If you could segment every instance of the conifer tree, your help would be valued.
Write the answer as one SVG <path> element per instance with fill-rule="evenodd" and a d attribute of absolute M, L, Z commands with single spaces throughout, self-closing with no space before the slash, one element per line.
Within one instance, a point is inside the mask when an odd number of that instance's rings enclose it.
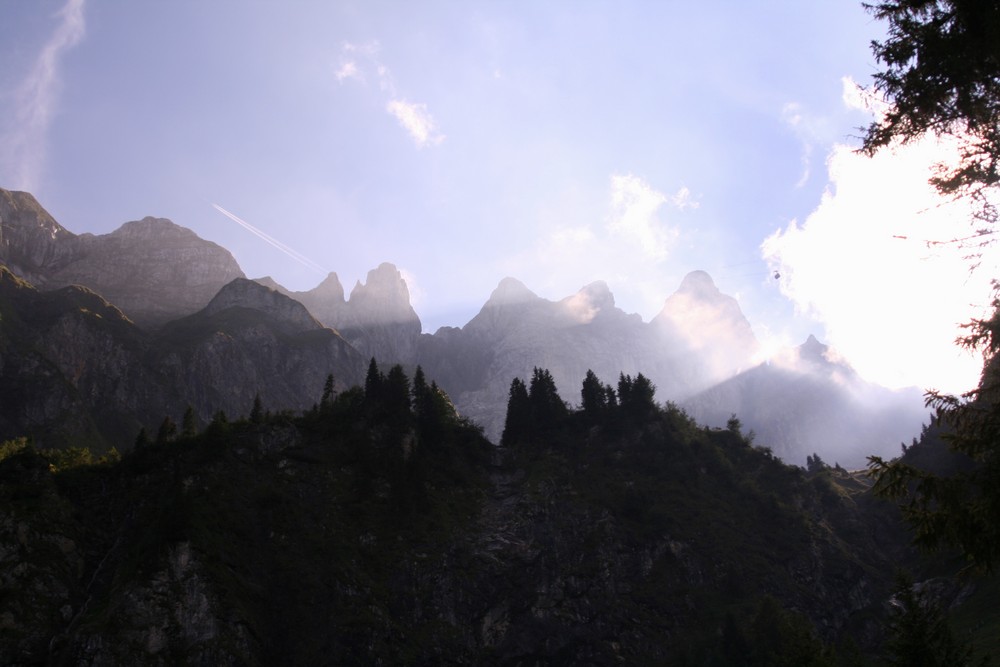
<path fill-rule="evenodd" d="M 251 423 L 258 424 L 262 422 L 264 417 L 261 399 L 259 391 L 255 396 L 250 414 L 250 419 Z"/>
<path fill-rule="evenodd" d="M 606 412 L 608 399 L 604 386 L 593 371 L 588 369 L 581 390 L 581 406 L 584 413 L 591 422 L 598 419 Z"/>
<path fill-rule="evenodd" d="M 156 440 L 156 444 L 163 444 L 173 440 L 177 433 L 177 426 L 169 416 L 166 416 L 162 422 L 158 430 Z"/>
<path fill-rule="evenodd" d="M 504 429 L 501 438 L 501 446 L 514 446 L 529 436 L 531 427 L 531 406 L 527 388 L 520 378 L 515 377 L 512 381 L 510 388 Z"/>
<path fill-rule="evenodd" d="M 320 407 L 325 409 L 332 403 L 334 392 L 334 377 L 332 373 L 329 373 L 325 381 L 323 391 L 320 403 Z"/>
<path fill-rule="evenodd" d="M 182 419 L 181 436 L 185 438 L 193 437 L 197 435 L 197 427 L 195 414 L 192 406 L 188 405 L 183 415 Z"/>
<path fill-rule="evenodd" d="M 402 366 L 397 364 L 392 367 L 382 383 L 382 397 L 383 405 L 388 421 L 395 427 L 402 427 L 408 422 L 411 412 L 410 382 Z"/>
<path fill-rule="evenodd" d="M 568 412 L 565 404 L 559 395 L 553 378 L 548 370 L 535 367 L 532 376 L 528 390 L 532 426 L 536 429 L 545 429 L 555 427 Z"/>
<path fill-rule="evenodd" d="M 961 645 L 955 638 L 939 605 L 918 590 L 907 576 L 900 574 L 897 578 L 889 626 L 890 635 L 885 647 L 887 664 L 902 667 L 961 667 L 972 664 L 971 649 Z"/>

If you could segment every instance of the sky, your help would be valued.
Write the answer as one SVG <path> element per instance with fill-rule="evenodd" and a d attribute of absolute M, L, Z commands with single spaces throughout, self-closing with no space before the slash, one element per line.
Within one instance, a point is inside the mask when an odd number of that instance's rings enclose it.
<path fill-rule="evenodd" d="M 545 299 L 560 300 L 597 279 L 608 283 L 619 307 L 650 320 L 690 270 L 707 270 L 722 291 L 736 297 L 766 351 L 803 342 L 810 333 L 832 346 L 867 379 L 888 385 L 967 391 L 976 381 L 980 362 L 954 347 L 960 323 L 984 314 L 995 264 L 989 248 L 973 273 L 962 244 L 936 243 L 969 234 L 965 204 L 941 201 L 926 185 L 931 166 L 953 155 L 954 146 L 932 139 L 867 158 L 856 152 L 859 134 L 881 108 L 870 78 L 878 67 L 868 45 L 885 31 L 858 3 L 837 1 L 684 2 L 555 0 L 549 2 L 195 1 L 0 0 L 0 188 L 30 191 L 67 230 L 100 234 L 147 215 L 168 218 L 231 251 L 248 277 L 270 276 L 292 290 L 309 290 L 334 270 L 348 291 L 380 262 L 392 262 L 403 272 L 425 331 L 467 323 L 505 275 L 516 277 Z"/>

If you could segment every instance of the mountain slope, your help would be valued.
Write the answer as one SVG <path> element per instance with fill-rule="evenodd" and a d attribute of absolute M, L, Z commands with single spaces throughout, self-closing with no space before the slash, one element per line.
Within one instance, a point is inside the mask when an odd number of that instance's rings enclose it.
<path fill-rule="evenodd" d="M 747 428 L 755 432 L 758 443 L 769 447 L 786 461 L 803 465 L 808 455 L 816 454 L 831 463 L 838 462 L 851 468 L 863 468 L 869 455 L 891 455 L 899 450 L 899 445 L 918 434 L 920 422 L 929 420 L 929 412 L 922 407 L 921 393 L 915 389 L 892 391 L 863 381 L 852 368 L 841 361 L 832 361 L 828 348 L 811 336 L 804 344 L 767 363 L 761 364 L 684 401 L 683 406 L 698 422 L 722 427 L 734 413 Z"/>
<path fill-rule="evenodd" d="M 29 193 L 0 190 L 0 262 L 41 289 L 52 289 L 77 284 L 89 288 L 114 304 L 141 326 L 154 328 L 169 320 L 192 313 L 204 306 L 227 283 L 243 274 L 232 255 L 220 246 L 200 238 L 193 232 L 164 219 L 150 217 L 127 223 L 112 233 L 101 235 L 74 235 L 56 222 Z"/>
<path fill-rule="evenodd" d="M 350 390 L 301 418 L 265 417 L 255 422 L 214 423 L 201 435 L 139 450 L 115 465 L 71 467 L 55 473 L 35 451 L 5 452 L 0 475 L 0 574 L 18 586 L 0 602 L 0 661 L 10 665 L 41 661 L 114 665 L 174 662 L 189 664 L 703 664 L 719 659 L 719 636 L 728 622 L 749 629 L 766 596 L 796 617 L 808 633 L 830 642 L 846 634 L 868 649 L 876 643 L 893 564 L 906 552 L 868 509 L 865 497 L 781 463 L 730 431 L 704 431 L 677 410 L 656 410 L 638 418 L 592 422 L 579 413 L 499 453 L 440 403 L 432 415 L 415 406 L 402 409 L 376 388 Z M 789 640 L 774 628 L 771 651 Z"/>
<path fill-rule="evenodd" d="M 318 399 L 327 375 L 333 372 L 341 388 L 361 380 L 363 358 L 335 332 L 317 323 L 299 303 L 242 278 L 230 284 L 201 312 L 178 321 L 154 336 L 140 329 L 113 306 L 86 288 L 72 287 L 41 293 L 0 265 L 0 441 L 25 435 L 46 446 L 90 445 L 100 450 L 113 446 L 128 448 L 142 425 L 152 431 L 166 415 L 178 422 L 187 405 L 192 405 L 201 423 L 207 423 L 219 409 L 233 415 L 247 414 L 257 393 L 270 409 L 305 409 Z"/>

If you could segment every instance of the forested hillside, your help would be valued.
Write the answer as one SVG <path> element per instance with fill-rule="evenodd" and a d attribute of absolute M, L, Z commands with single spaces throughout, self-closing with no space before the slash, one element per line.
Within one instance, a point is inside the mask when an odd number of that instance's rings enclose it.
<path fill-rule="evenodd" d="M 332 377 L 305 413 L 268 413 L 256 401 L 239 420 L 220 414 L 203 430 L 165 420 L 158 433 L 142 434 L 132 453 L 95 461 L 87 450 L 37 450 L 25 442 L 7 442 L 0 465 L 3 596 L 0 600 L 0 660 L 5 664 L 584 664 L 842 664 L 879 653 L 887 634 L 886 613 L 896 567 L 916 562 L 892 507 L 871 497 L 863 480 L 815 460 L 811 471 L 784 464 L 743 434 L 736 419 L 725 430 L 702 428 L 674 405 L 658 406 L 649 380 L 622 376 L 614 389 L 589 374 L 581 390 L 584 409 L 568 410 L 546 370 L 513 384 L 507 444 L 497 450 L 456 413 L 447 397 L 418 370 L 411 381 L 398 365 L 383 373 L 373 360 L 364 385 L 337 393 Z"/>

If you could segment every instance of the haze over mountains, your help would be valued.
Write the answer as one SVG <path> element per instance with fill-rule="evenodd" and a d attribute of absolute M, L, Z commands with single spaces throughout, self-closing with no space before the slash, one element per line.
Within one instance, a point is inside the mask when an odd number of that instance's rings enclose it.
<path fill-rule="evenodd" d="M 513 277 L 501 280 L 478 314 L 464 325 L 424 334 L 400 272 L 389 262 L 379 265 L 347 295 L 335 272 L 310 291 L 292 293 L 268 277 L 249 282 L 229 251 L 168 220 L 148 217 L 105 235 L 75 235 L 57 223 L 30 194 L 0 190 L 0 260 L 11 272 L 0 274 L 0 379 L 5 388 L 19 386 L 46 369 L 30 391 L 18 391 L 0 406 L 0 439 L 28 434 L 39 439 L 68 439 L 79 428 L 108 445 L 129 442 L 141 426 L 152 428 L 167 414 L 176 420 L 190 403 L 204 423 L 219 411 L 245 415 L 257 394 L 268 409 L 302 409 L 317 402 L 326 375 L 332 372 L 340 388 L 359 382 L 372 356 L 384 367 L 398 363 L 411 370 L 418 365 L 450 395 L 460 413 L 481 425 L 494 443 L 500 438 L 511 379 L 530 377 L 533 367 L 549 368 L 564 399 L 576 404 L 581 381 L 589 368 L 611 385 L 622 375 L 644 374 L 657 385 L 657 401 L 674 401 L 705 424 L 722 427 L 733 413 L 779 456 L 799 465 L 812 452 L 845 465 L 860 465 L 869 453 L 892 453 L 918 433 L 926 415 L 918 389 L 895 392 L 866 383 L 815 339 L 761 364 L 759 344 L 736 299 L 721 293 L 705 271 L 690 273 L 649 323 L 618 308 L 606 282 L 595 282 L 556 302 L 542 298 Z"/>

